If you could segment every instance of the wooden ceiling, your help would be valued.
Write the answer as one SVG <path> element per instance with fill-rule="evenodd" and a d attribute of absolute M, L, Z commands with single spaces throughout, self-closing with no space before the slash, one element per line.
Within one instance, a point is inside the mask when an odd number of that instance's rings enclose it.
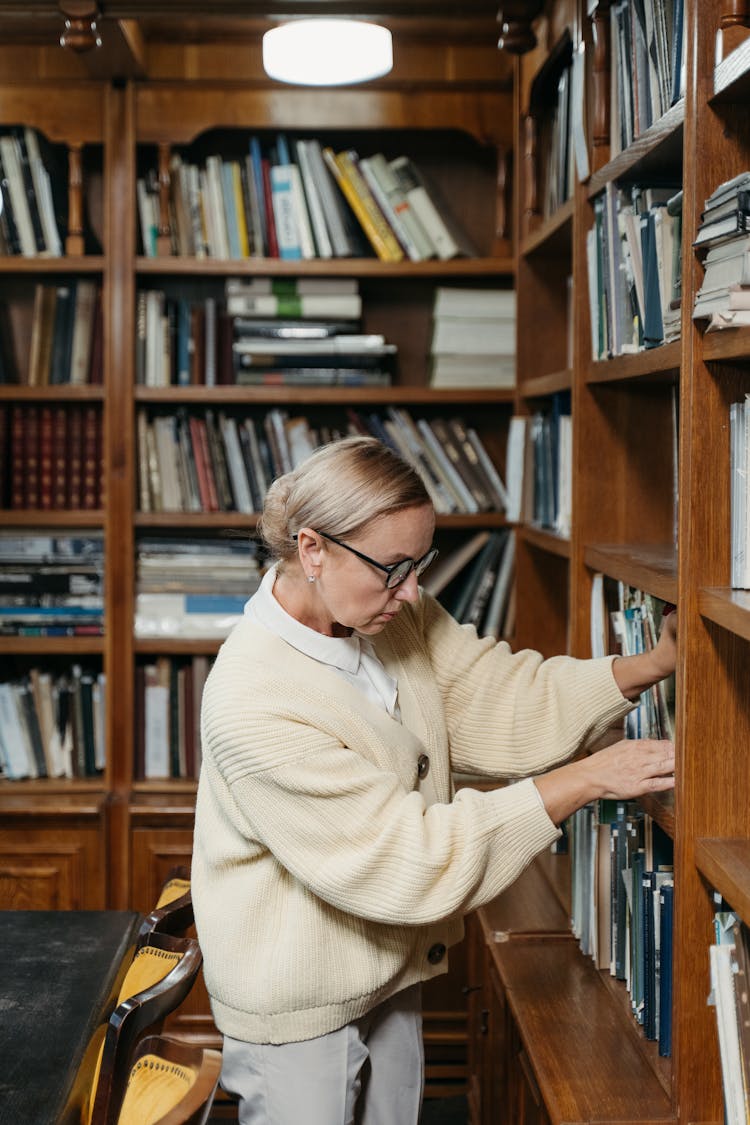
<path fill-rule="evenodd" d="M 438 68 L 437 56 L 448 59 L 443 68 L 446 74 L 454 64 L 463 77 L 462 64 L 449 62 L 458 52 L 465 59 L 476 57 L 476 48 L 490 63 L 492 82 L 510 85 L 513 61 L 497 48 L 502 28 L 501 10 L 529 0 L 425 0 L 24 0 L 0 0 L 0 61 L 11 59 L 6 73 L 13 76 L 22 62 L 16 48 L 28 48 L 47 59 L 41 71 L 48 74 L 72 63 L 71 55 L 76 54 L 78 71 L 99 78 L 159 78 L 165 50 L 173 52 L 201 44 L 228 57 L 232 48 L 258 54 L 263 31 L 286 19 L 307 16 L 355 16 L 383 23 L 394 31 L 394 52 L 403 44 L 401 59 L 411 59 L 416 46 L 426 60 L 425 49 L 435 46 L 435 72 Z M 487 78 L 485 63 L 474 77 L 481 82 Z M 70 60 L 67 64 L 54 62 L 63 50 Z M 93 19 L 100 46 L 95 48 L 91 25 Z M 402 80 L 403 68 L 391 80 Z M 66 37 L 65 47 L 60 46 L 61 34 Z"/>

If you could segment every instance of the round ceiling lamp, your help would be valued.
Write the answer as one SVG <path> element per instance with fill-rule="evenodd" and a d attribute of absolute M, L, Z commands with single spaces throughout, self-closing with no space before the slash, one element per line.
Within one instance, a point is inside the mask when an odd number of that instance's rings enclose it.
<path fill-rule="evenodd" d="M 314 18 L 294 20 L 268 31 L 263 38 L 263 66 L 269 77 L 287 83 L 317 86 L 336 86 L 360 83 L 383 76 L 392 69 L 393 61 L 391 31 L 379 25 L 355 19 Z"/>

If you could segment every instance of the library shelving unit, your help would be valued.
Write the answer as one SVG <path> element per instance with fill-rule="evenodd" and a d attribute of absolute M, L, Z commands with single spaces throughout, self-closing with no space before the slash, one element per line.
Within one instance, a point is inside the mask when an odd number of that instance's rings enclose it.
<path fill-rule="evenodd" d="M 573 525 L 564 568 L 541 532 L 520 530 L 524 551 L 518 578 L 518 644 L 590 656 L 590 595 L 594 572 L 639 588 L 679 606 L 675 794 L 641 802 L 674 842 L 675 894 L 672 1058 L 661 1059 L 633 1020 L 625 990 L 584 956 L 551 911 L 548 895 L 570 914 L 570 874 L 567 856 L 545 855 L 534 866 L 546 889 L 521 881 L 492 906 L 503 920 L 493 924 L 490 909 L 481 910 L 473 928 L 470 1031 L 472 1122 L 476 1125 L 504 1119 L 518 1125 L 618 1121 L 718 1125 L 724 1118 L 716 1021 L 709 997 L 709 952 L 718 895 L 747 922 L 750 905 L 750 851 L 747 672 L 750 658 L 747 591 L 730 589 L 729 406 L 748 391 L 749 331 L 741 328 L 705 335 L 690 315 L 703 270 L 692 244 L 706 199 L 719 184 L 750 166 L 747 114 L 750 89 L 750 11 L 745 4 L 685 0 L 684 25 L 687 46 L 684 96 L 624 151 L 610 155 L 608 117 L 609 3 L 548 2 L 535 25 L 538 45 L 518 63 L 517 144 L 523 156 L 517 178 L 519 383 L 517 409 L 526 412 L 528 398 L 571 385 L 574 434 Z M 587 283 L 586 236 L 594 221 L 593 202 L 609 183 L 661 182 L 683 186 L 681 339 L 646 351 L 592 362 Z M 533 82 L 553 61 L 563 35 L 586 45 L 586 93 L 590 176 L 576 187 L 574 202 L 543 218 L 529 174 L 536 177 L 538 122 L 529 120 Z M 575 298 L 569 324 L 561 279 L 571 271 Z M 565 331 L 573 333 L 571 369 L 561 360 Z M 677 459 L 673 450 L 674 401 L 679 419 Z M 480 1078 L 495 1067 L 504 1076 L 501 1084 Z M 545 340 L 537 328 L 547 322 L 555 326 Z"/>
<path fill-rule="evenodd" d="M 149 911 L 171 866 L 190 862 L 196 781 L 189 778 L 139 781 L 135 769 L 137 668 L 157 657 L 213 656 L 219 641 L 137 639 L 134 632 L 136 557 L 140 538 L 152 534 L 201 537 L 222 532 L 252 536 L 258 513 L 141 513 L 138 504 L 137 413 L 212 408 L 259 417 L 276 405 L 341 425 L 349 408 L 383 410 L 392 403 L 429 417 L 455 413 L 476 426 L 497 466 L 503 469 L 508 421 L 515 401 L 512 390 L 431 390 L 427 376 L 432 304 L 436 285 L 514 287 L 514 263 L 507 224 L 506 177 L 512 141 L 510 68 L 491 42 L 447 43 L 431 36 L 427 52 L 410 41 L 394 77 L 359 89 L 313 91 L 280 86 L 257 77 L 248 83 L 226 77 L 231 52 L 233 73 L 245 47 L 183 41 L 150 51 L 148 81 L 68 82 L 75 60 L 62 63 L 51 51 L 29 52 L 29 74 L 35 65 L 51 78 L 47 97 L 40 85 L 0 88 L 0 120 L 36 125 L 53 139 L 100 146 L 99 207 L 104 229 L 102 256 L 51 263 L 0 259 L 0 281 L 30 272 L 94 270 L 104 283 L 106 378 L 99 396 L 105 416 L 104 511 L 86 515 L 86 522 L 104 528 L 106 547 L 106 629 L 104 639 L 84 650 L 98 652 L 107 676 L 107 769 L 104 776 L 86 784 L 8 782 L 1 784 L 2 906 L 104 906 Z M 393 265 L 369 258 L 304 261 L 187 259 L 171 254 L 168 178 L 171 154 L 246 151 L 250 134 L 270 140 L 281 130 L 292 136 L 312 136 L 368 153 L 407 154 L 426 167 L 479 252 L 474 257 Z M 137 292 L 155 287 L 176 295 L 222 296 L 226 277 L 356 277 L 363 297 L 365 327 L 398 345 L 398 372 L 390 388 L 147 387 L 136 384 Z M 457 955 L 449 978 L 425 1000 L 428 1085 L 432 1090 L 461 1088 L 466 1079 L 466 1014 L 462 955 Z M 144 168 L 157 168 L 162 192 L 157 258 L 144 256 L 138 238 L 137 178 Z M 444 516 L 438 520 L 441 546 L 448 548 L 480 529 L 504 526 L 499 512 L 477 516 Z M 180 1033 L 206 1041 L 215 1036 L 201 982 L 180 1012 Z M 25 643 L 13 638 L 0 640 L 0 652 L 31 660 L 49 653 L 77 656 L 80 642 Z M 67 512 L 45 520 L 60 528 L 80 522 Z M 19 528 L 38 524 L 37 512 L 13 515 Z M 67 860 L 53 858 L 51 837 Z M 72 840 L 60 830 L 60 822 L 71 823 Z M 4 386 L 3 399 L 22 393 Z M 86 846 L 85 866 L 75 858 Z"/>
<path fill-rule="evenodd" d="M 334 147 L 353 147 L 363 154 L 383 150 L 391 159 L 404 151 L 428 167 L 443 196 L 455 202 L 455 212 L 480 252 L 478 257 L 393 265 L 369 259 L 309 260 L 303 263 L 253 259 L 240 261 L 187 261 L 168 253 L 152 258 L 134 256 L 121 308 L 134 309 L 135 288 L 156 284 L 175 295 L 185 291 L 221 294 L 226 277 L 354 277 L 362 294 L 364 331 L 381 332 L 398 347 L 398 373 L 388 388 L 255 388 L 231 386 L 156 390 L 133 385 L 132 349 L 124 364 L 125 382 L 132 387 L 135 407 L 160 408 L 180 403 L 234 409 L 258 417 L 277 404 L 334 425 L 345 423 L 346 409 L 383 411 L 391 403 L 425 415 L 458 414 L 477 427 L 497 465 L 501 465 L 513 394 L 507 391 L 431 390 L 427 373 L 432 300 L 436 284 L 513 286 L 513 265 L 508 240 L 497 236 L 498 149 L 504 139 L 492 124 L 499 96 L 494 92 L 444 89 L 433 98 L 397 91 L 375 97 L 371 91 L 352 90 L 338 97 L 318 91 L 275 90 L 272 95 L 242 88 L 143 83 L 131 91 L 130 181 L 133 185 L 139 161 L 150 159 L 164 169 L 172 152 L 231 151 L 247 144 L 250 133 L 271 140 L 278 131 L 315 136 Z M 192 838 L 192 783 L 136 782 L 131 788 L 129 804 L 132 875 L 130 902 L 143 908 L 177 854 L 189 861 Z M 428 1079 L 436 1090 L 465 1080 L 465 1003 L 461 990 L 461 959 L 457 956 L 450 981 L 426 1003 L 425 1035 L 428 1057 Z M 129 531 L 128 553 L 136 551 L 139 534 L 155 525 L 190 534 L 232 526 L 251 534 L 257 516 L 136 514 Z M 503 525 L 501 515 L 440 517 L 440 543 L 451 545 L 478 528 Z M 186 652 L 191 643 L 178 640 L 171 646 L 135 641 L 132 645 L 133 664 L 145 654 Z M 135 451 L 131 440 L 127 445 L 128 479 L 135 479 Z M 131 754 L 132 736 L 129 730 L 118 753 Z"/>
<path fill-rule="evenodd" d="M 110 173 L 106 117 L 109 100 L 106 87 L 93 82 L 69 81 L 62 83 L 39 81 L 10 83 L 0 86 L 0 119 L 2 132 L 26 126 L 38 132 L 54 161 L 66 224 L 62 234 L 62 257 L 0 257 L 0 297 L 19 369 L 28 365 L 31 317 L 36 285 L 56 286 L 84 278 L 108 293 L 109 275 L 107 193 Z M 103 908 L 107 902 L 107 803 L 114 776 L 111 755 L 104 770 L 94 777 L 0 782 L 0 900 L 5 908 Z M 3 680 L 23 674 L 37 664 L 65 674 L 74 663 L 87 664 L 106 673 L 110 669 L 109 630 L 104 635 L 87 637 L 7 636 L 0 637 L 0 664 Z M 102 385 L 35 385 L 5 384 L 0 387 L 0 403 L 8 418 L 15 409 L 61 407 L 67 413 L 93 407 L 106 445 L 109 416 L 105 405 L 111 370 L 108 357 L 109 325 L 104 326 Z M 11 534 L 43 529 L 47 534 L 63 536 L 73 529 L 107 531 L 107 514 L 100 508 L 41 508 L 32 509 L 6 508 L 0 514 L 1 525 Z M 7 481 L 14 466 L 6 465 Z"/>

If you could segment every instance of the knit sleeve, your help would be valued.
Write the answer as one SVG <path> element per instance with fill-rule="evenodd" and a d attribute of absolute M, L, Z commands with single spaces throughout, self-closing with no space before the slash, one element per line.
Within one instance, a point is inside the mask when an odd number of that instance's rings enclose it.
<path fill-rule="evenodd" d="M 459 625 L 434 599 L 424 594 L 420 604 L 423 635 L 443 699 L 450 742 L 453 769 L 495 776 L 517 777 L 536 773 L 570 757 L 575 751 L 601 737 L 608 728 L 621 719 L 634 705 L 621 694 L 612 672 L 613 657 L 583 660 L 563 656 L 546 659 L 530 649 L 513 654 L 507 644 L 490 638 L 479 639 L 473 626 Z"/>

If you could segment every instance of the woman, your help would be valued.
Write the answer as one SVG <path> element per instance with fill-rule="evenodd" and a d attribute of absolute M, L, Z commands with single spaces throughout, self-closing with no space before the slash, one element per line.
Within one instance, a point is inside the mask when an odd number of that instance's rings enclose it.
<path fill-rule="evenodd" d="M 351 438 L 324 447 L 269 489 L 260 531 L 276 559 L 235 630 L 222 647 L 205 687 L 203 702 L 203 761 L 197 801 L 192 881 L 196 919 L 214 1018 L 225 1038 L 222 1086 L 239 1096 L 242 1125 L 349 1125 L 415 1125 L 423 1091 L 419 984 L 447 970 L 446 949 L 461 939 L 463 915 L 494 898 L 560 835 L 558 825 L 577 808 L 596 797 L 630 797 L 674 785 L 671 742 L 627 741 L 558 767 L 623 716 L 642 690 L 675 669 L 674 625 L 649 655 L 584 661 L 511 650 L 459 624 L 417 584 L 433 557 L 434 510 L 420 480 L 408 465 L 373 438 Z M 490 792 L 452 789 L 450 771 L 526 779 Z"/>

